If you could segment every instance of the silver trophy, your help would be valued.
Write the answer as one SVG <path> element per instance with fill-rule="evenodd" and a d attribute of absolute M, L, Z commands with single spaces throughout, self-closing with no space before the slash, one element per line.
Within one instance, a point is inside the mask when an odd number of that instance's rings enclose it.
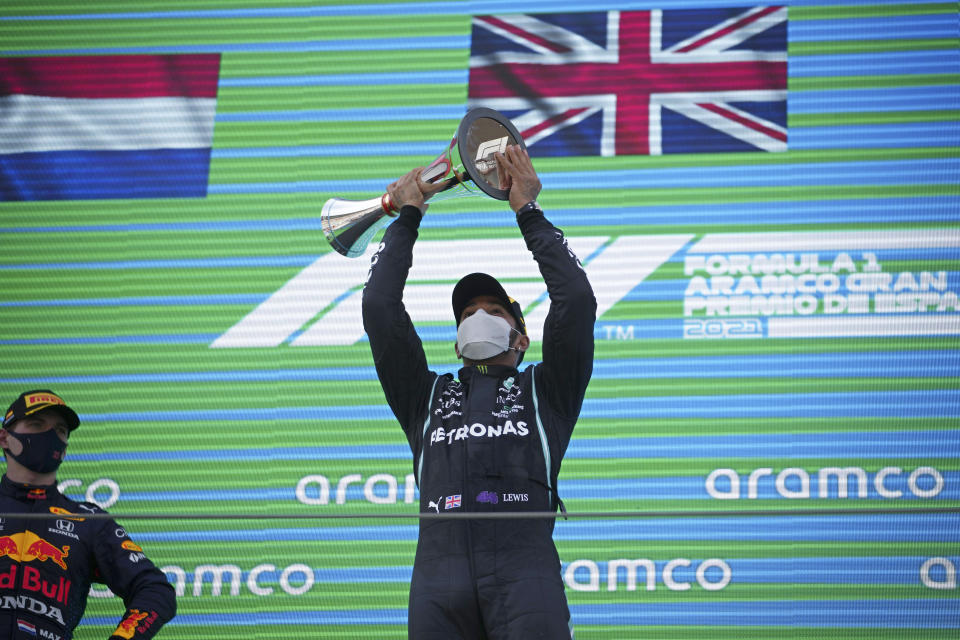
<path fill-rule="evenodd" d="M 474 108 L 465 115 L 447 149 L 429 164 L 420 175 L 422 181 L 443 187 L 430 198 L 432 202 L 463 196 L 484 195 L 500 200 L 508 200 L 509 191 L 501 188 L 494 153 L 503 153 L 509 145 L 518 145 L 525 150 L 524 141 L 510 120 L 497 111 L 487 108 Z M 348 257 L 361 256 L 375 233 L 399 212 L 387 193 L 381 196 L 365 200 L 328 199 L 322 207 L 321 222 L 326 239 L 337 252 Z"/>

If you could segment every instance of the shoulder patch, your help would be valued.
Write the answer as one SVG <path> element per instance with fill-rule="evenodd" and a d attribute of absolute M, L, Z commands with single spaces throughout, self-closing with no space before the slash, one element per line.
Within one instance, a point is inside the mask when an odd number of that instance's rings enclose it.
<path fill-rule="evenodd" d="M 75 514 L 68 510 L 60 507 L 52 506 L 48 508 L 51 513 L 63 516 L 68 520 L 83 521 L 86 519 L 83 517 L 75 517 L 79 514 Z"/>

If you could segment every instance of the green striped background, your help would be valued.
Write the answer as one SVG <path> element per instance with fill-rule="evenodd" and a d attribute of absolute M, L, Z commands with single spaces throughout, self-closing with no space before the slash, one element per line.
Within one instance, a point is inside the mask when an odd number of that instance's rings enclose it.
<path fill-rule="evenodd" d="M 111 2 L 9 2 L 0 7 L 0 49 L 4 56 L 145 51 L 156 53 L 223 50 L 209 195 L 206 199 L 0 203 L 0 347 L 0 398 L 48 383 L 87 419 L 72 443 L 59 479 L 81 481 L 74 498 L 105 477 L 121 489 L 113 514 L 396 514 L 416 512 L 401 496 L 410 460 L 399 456 L 301 459 L 273 454 L 274 448 L 355 447 L 374 453 L 406 446 L 394 421 L 373 416 L 352 421 L 308 418 L 314 406 L 384 405 L 376 379 L 282 380 L 270 372 L 372 366 L 366 341 L 348 346 L 211 349 L 208 345 L 274 292 L 329 249 L 318 226 L 296 231 L 283 223 L 315 221 L 327 197 L 372 198 L 366 190 L 223 194 L 225 186 L 322 180 L 387 182 L 432 158 L 420 154 L 322 157 L 316 155 L 231 157 L 221 151 L 335 145 L 436 142 L 437 154 L 455 130 L 459 117 L 392 120 L 389 113 L 466 104 L 469 47 L 432 48 L 432 39 L 469 38 L 472 14 L 506 10 L 496 3 L 239 1 Z M 648 458 L 642 446 L 617 458 L 567 457 L 560 482 L 609 482 L 603 496 L 565 499 L 570 512 L 653 510 L 797 509 L 796 537 L 756 540 L 719 534 L 714 541 L 678 531 L 661 539 L 571 539 L 557 526 L 561 560 L 635 558 L 785 559 L 782 581 L 732 581 L 724 590 L 625 590 L 578 591 L 567 588 L 578 638 L 954 638 L 960 609 L 956 589 L 930 590 L 917 578 L 921 559 L 941 556 L 960 564 L 954 519 L 917 535 L 872 539 L 804 540 L 803 510 L 957 505 L 957 336 L 700 341 L 637 335 L 635 340 L 597 340 L 596 362 L 741 356 L 829 358 L 830 354 L 930 353 L 929 365 L 952 364 L 954 372 L 779 376 L 759 369 L 756 376 L 645 377 L 643 367 L 592 380 L 587 400 L 728 397 L 744 395 L 932 392 L 946 407 L 941 415 L 810 417 L 584 417 L 573 438 L 613 442 L 631 438 L 807 436 L 825 438 L 816 455 L 723 456 L 704 446 L 673 456 Z M 859 109 L 789 114 L 791 144 L 795 136 L 836 127 L 846 144 L 781 153 L 536 159 L 540 174 L 638 172 L 727 167 L 774 172 L 785 166 L 824 179 L 812 185 L 686 186 L 545 189 L 540 200 L 546 210 L 584 210 L 585 214 L 563 228 L 569 237 L 819 231 L 956 230 L 960 216 L 960 180 L 934 173 L 899 180 L 834 184 L 829 175 L 851 163 L 955 162 L 960 156 L 960 63 L 937 73 L 846 74 L 843 57 L 929 51 L 960 62 L 955 34 L 897 38 L 879 28 L 903 20 L 957 18 L 957 3 L 861 3 L 791 4 L 790 102 L 816 92 L 870 90 L 916 92 L 916 106 L 889 110 L 866 100 Z M 237 565 L 245 572 L 262 563 L 327 570 L 389 567 L 408 572 L 416 544 L 406 533 L 414 520 L 122 521 L 159 566 Z M 406 611 L 407 586 L 400 580 L 318 582 L 304 595 L 283 594 L 274 577 L 260 582 L 274 594 L 257 597 L 244 582 L 236 596 L 187 579 L 176 619 L 161 638 L 404 638 L 405 624 L 363 612 Z M 799 467 L 812 474 L 831 465 L 864 469 L 933 467 L 948 478 L 944 496 L 931 501 L 875 499 L 783 500 L 668 499 L 619 491 L 615 481 L 707 477 L 716 467 L 734 468 L 744 479 L 753 469 Z M 893 612 L 925 604 L 946 627 L 900 625 L 894 620 L 823 629 L 803 624 L 765 625 L 742 620 L 716 627 L 680 615 L 634 624 L 628 607 L 740 603 L 776 604 L 787 610 L 804 601 L 878 602 Z M 507 216 L 502 204 L 481 198 L 437 203 L 423 223 L 421 242 L 518 237 L 512 225 L 456 225 L 456 216 Z M 605 210 L 768 203 L 770 220 L 743 225 L 718 216 L 708 222 L 590 222 Z M 791 579 L 790 559 L 875 559 L 881 573 L 886 559 L 919 558 L 911 578 L 886 583 L 873 574 L 849 581 Z M 943 433 L 943 453 L 843 457 L 831 452 L 833 434 L 892 434 L 891 441 L 909 431 Z M 464 70 L 463 83 L 236 87 L 231 80 Z M 831 200 L 848 202 L 850 212 L 877 199 L 904 199 L 903 216 L 839 222 L 782 219 L 774 215 L 782 204 Z M 357 499 L 333 505 L 337 479 L 352 473 L 400 478 L 400 502 L 384 505 Z M 294 499 L 216 499 L 216 491 L 287 492 L 310 474 L 323 474 L 333 483 L 329 505 L 304 505 Z M 682 299 L 620 301 L 599 319 L 611 324 L 682 319 Z M 862 144 L 861 127 L 913 127 L 942 126 L 942 137 L 879 146 Z M 79 268 L 86 264 L 260 257 L 266 263 L 196 268 Z M 104 637 L 122 609 L 118 599 L 92 598 L 77 638 Z M 960 271 L 957 251 L 884 260 L 884 271 Z M 352 123 L 314 117 L 287 123 L 276 115 L 286 112 L 383 108 L 384 119 Z M 359 42 L 379 38 L 423 40 L 423 48 L 287 51 L 286 44 L 316 49 L 330 41 Z M 92 301 L 162 297 L 238 295 L 240 302 L 111 304 Z M 795 76 L 794 63 L 810 56 L 837 56 L 837 75 Z M 176 460 L 174 451 L 261 451 L 260 461 L 226 459 Z M 456 367 L 448 341 L 426 341 L 427 358 L 438 369 Z M 667 3 L 567 3 L 564 10 L 669 8 Z M 240 410 L 299 409 L 304 417 L 237 421 Z M 797 41 L 796 29 L 816 23 L 837 25 L 836 37 Z M 922 221 L 907 215 L 920 198 L 942 201 L 944 213 Z M 683 279 L 682 262 L 667 262 L 647 279 L 651 283 Z M 193 373 L 263 372 L 252 379 L 194 380 Z M 124 414 L 204 411 L 203 417 L 124 419 Z M 578 622 L 577 614 L 612 604 L 606 624 Z M 954 98 L 933 108 L 922 98 L 926 91 L 952 89 Z M 221 229 L 220 222 L 271 221 L 274 227 Z M 319 612 L 336 612 L 342 621 L 320 625 L 304 622 Z M 206 223 L 212 226 L 157 230 L 121 226 Z M 509 11 L 550 11 L 544 3 L 512 2 Z M 298 7 L 314 7 L 316 16 L 282 13 Z M 143 336 L 180 336 L 167 343 L 145 342 Z M 231 121 L 230 114 L 259 114 L 254 121 Z M 843 25 L 878 25 L 852 35 Z M 366 540 L 336 534 L 358 527 Z M 234 18 L 231 10 L 273 10 Z M 539 360 L 538 343 L 525 361 Z M 132 454 L 115 461 L 102 454 Z M 265 50 L 237 50 L 255 43 Z"/>

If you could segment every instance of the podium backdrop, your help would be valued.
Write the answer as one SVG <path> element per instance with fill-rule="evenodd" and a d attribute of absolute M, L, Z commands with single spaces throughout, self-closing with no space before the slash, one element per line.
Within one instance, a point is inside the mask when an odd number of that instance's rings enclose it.
<path fill-rule="evenodd" d="M 731 1 L 306 2 L 290 0 L 7 2 L 0 9 L 0 385 L 4 403 L 28 388 L 52 388 L 83 418 L 59 475 L 67 495 L 100 503 L 114 513 L 178 588 L 180 613 L 163 638 L 405 638 L 407 591 L 418 528 L 415 520 L 296 520 L 281 516 L 416 513 L 410 451 L 382 396 L 360 320 L 360 294 L 371 254 L 352 261 L 330 251 L 318 223 L 327 197 L 368 198 L 444 149 L 469 105 L 493 106 L 510 116 L 525 136 L 544 186 L 541 203 L 584 263 L 599 300 L 594 374 L 561 474 L 559 493 L 574 514 L 663 511 L 661 517 L 574 518 L 558 522 L 555 534 L 578 638 L 954 638 L 959 630 L 960 514 L 907 511 L 960 506 L 960 83 L 956 3 L 800 1 L 762 8 Z M 453 282 L 470 271 L 492 272 L 524 306 L 534 343 L 525 363 L 537 362 L 549 299 L 505 203 L 469 197 L 432 206 L 423 223 L 405 299 L 435 371 L 456 371 L 449 297 Z M 97 589 L 77 638 L 103 637 L 118 621 L 122 603 Z M 124 514 L 271 515 L 271 520 L 124 520 Z"/>

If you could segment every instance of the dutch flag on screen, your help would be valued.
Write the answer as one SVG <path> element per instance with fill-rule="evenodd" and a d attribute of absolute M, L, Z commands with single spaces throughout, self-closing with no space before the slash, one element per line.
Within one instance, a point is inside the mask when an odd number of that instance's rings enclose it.
<path fill-rule="evenodd" d="M 213 134 L 220 54 L 192 55 L 143 55 L 0 58 L 0 201 L 119 199 L 123 198 L 201 198 L 206 196 Z"/>

